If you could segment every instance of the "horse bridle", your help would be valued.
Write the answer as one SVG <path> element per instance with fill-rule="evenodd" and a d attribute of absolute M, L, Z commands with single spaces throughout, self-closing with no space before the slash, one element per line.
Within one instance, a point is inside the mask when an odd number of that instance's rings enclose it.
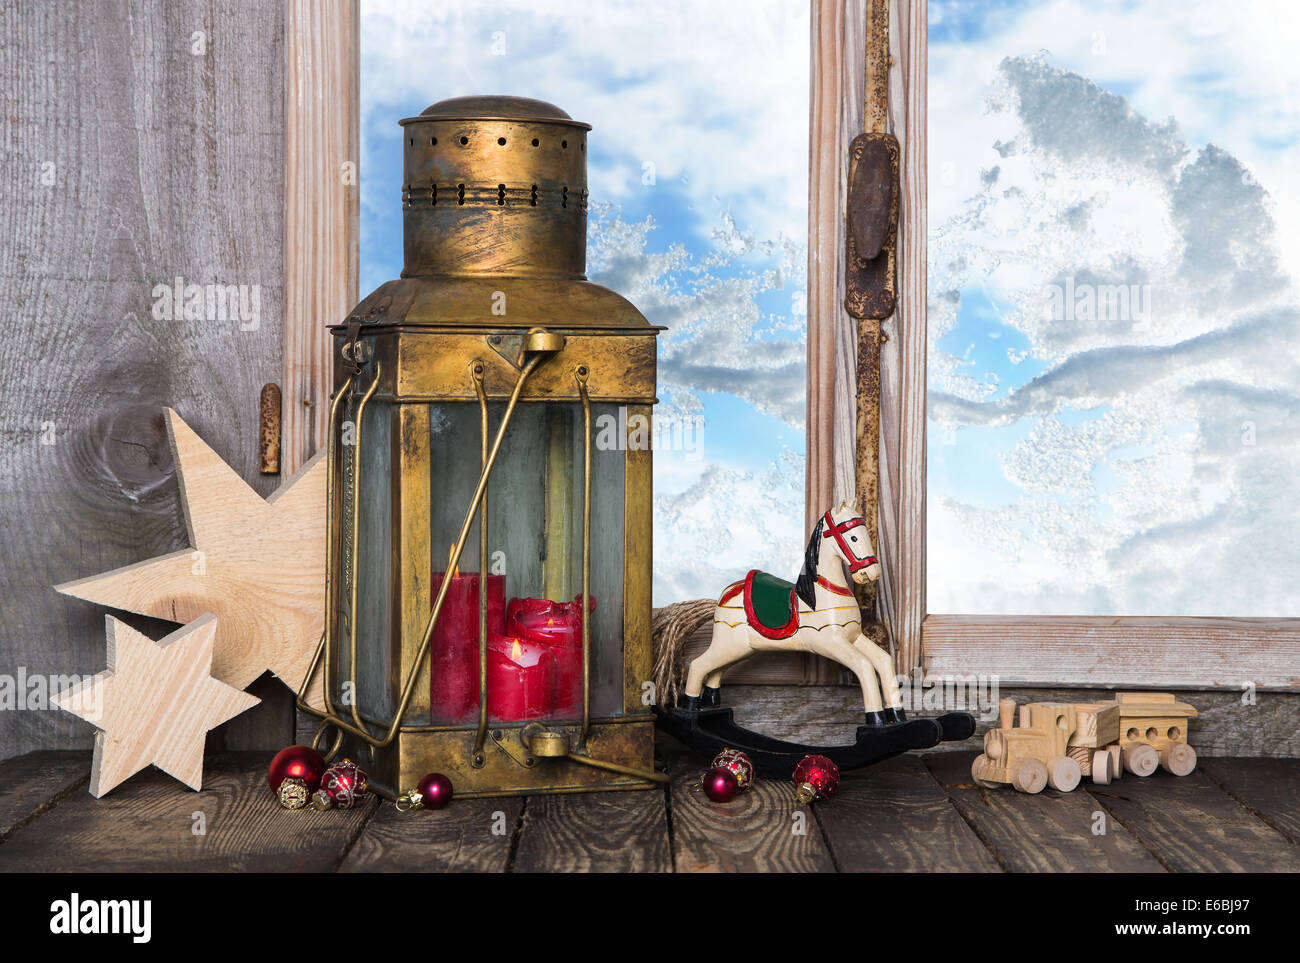
<path fill-rule="evenodd" d="M 849 574 L 855 573 L 868 566 L 878 563 L 878 558 L 874 555 L 860 557 L 852 549 L 844 537 L 845 533 L 857 527 L 866 527 L 865 519 L 861 517 L 854 517 L 836 525 L 829 510 L 823 516 L 824 529 L 823 538 L 834 537 L 846 559 L 849 560 Z"/>

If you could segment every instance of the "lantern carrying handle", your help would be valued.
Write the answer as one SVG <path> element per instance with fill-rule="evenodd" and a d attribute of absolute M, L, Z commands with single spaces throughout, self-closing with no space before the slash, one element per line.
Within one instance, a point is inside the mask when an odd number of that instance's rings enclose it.
<path fill-rule="evenodd" d="M 396 739 L 409 706 L 419 674 L 419 669 L 428 657 L 434 628 L 440 615 L 452 581 L 445 578 L 440 585 L 420 644 L 405 682 L 397 709 L 385 735 L 381 738 L 370 733 L 366 727 L 356 725 L 342 718 L 329 705 L 324 711 L 307 703 L 306 694 L 321 662 L 328 662 L 329 625 L 323 634 L 317 653 L 300 688 L 296 702 L 300 710 L 329 722 L 339 729 L 355 736 L 374 748 L 387 748 Z M 449 571 L 457 566 L 486 491 L 488 480 L 526 381 L 536 368 L 547 356 L 563 347 L 565 336 L 540 329 L 531 329 L 526 337 L 525 352 L 531 354 L 520 371 L 508 401 L 491 448 L 483 464 L 480 476 L 448 563 Z M 329 440 L 330 453 L 334 450 L 336 433 L 334 424 L 340 407 L 338 400 L 354 381 L 350 376 L 333 403 Z M 334 521 L 332 507 L 326 525 L 332 530 Z M 333 531 L 327 533 L 327 544 L 333 545 Z M 327 609 L 327 620 L 332 606 L 332 594 Z M 329 689 L 327 668 L 325 689 Z"/>

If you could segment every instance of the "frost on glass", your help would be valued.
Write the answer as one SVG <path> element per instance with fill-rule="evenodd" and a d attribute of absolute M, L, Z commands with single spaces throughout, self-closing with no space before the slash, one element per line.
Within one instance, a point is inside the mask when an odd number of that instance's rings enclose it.
<path fill-rule="evenodd" d="M 998 9 L 930 0 L 929 102 L 928 607 L 931 612 L 1279 616 L 1300 614 L 1300 317 L 1293 278 L 1299 265 L 1300 127 L 1297 11 L 1284 4 L 1256 16 L 1226 4 L 1024 3 Z"/>
<path fill-rule="evenodd" d="M 589 278 L 626 296 L 661 327 L 655 463 L 654 603 L 710 596 L 754 566 L 794 575 L 803 543 L 809 36 L 808 4 L 783 0 L 739 3 L 687 0 L 654 4 L 541 0 L 447 5 L 401 0 L 363 0 L 361 7 L 361 287 L 367 292 L 401 270 L 401 135 L 395 121 L 444 98 L 474 94 L 512 94 L 550 101 L 594 128 L 589 141 Z"/>

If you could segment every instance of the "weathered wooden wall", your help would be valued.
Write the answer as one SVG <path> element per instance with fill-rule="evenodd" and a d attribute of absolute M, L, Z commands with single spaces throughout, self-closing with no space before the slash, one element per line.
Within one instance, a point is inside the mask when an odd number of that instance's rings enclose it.
<path fill-rule="evenodd" d="M 0 89 L 5 99 L 0 138 L 0 499 L 4 538 L 0 561 L 0 675 L 93 673 L 105 667 L 103 609 L 53 592 L 50 585 L 184 547 L 185 531 L 159 407 L 172 406 L 263 495 L 280 481 L 257 473 L 258 395 L 262 383 L 281 380 L 283 209 L 284 6 L 282 0 L 93 0 L 54 3 L 18 1 L 0 5 Z M 155 319 L 153 288 L 179 277 L 192 284 L 256 285 L 261 301 L 259 322 Z M 89 746 L 92 729 L 66 713 L 26 709 L 0 712 L 0 759 L 36 749 Z M 266 676 L 252 687 L 264 704 L 230 723 L 214 737 L 228 746 L 279 747 L 292 735 L 291 695 Z M 157 636 L 166 626 L 128 617 Z"/>

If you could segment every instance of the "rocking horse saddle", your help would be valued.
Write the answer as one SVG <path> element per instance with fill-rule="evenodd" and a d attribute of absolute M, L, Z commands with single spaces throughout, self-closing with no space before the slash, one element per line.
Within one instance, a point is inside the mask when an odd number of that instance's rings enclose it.
<path fill-rule="evenodd" d="M 762 636 L 772 639 L 782 639 L 788 637 L 798 630 L 799 622 L 798 598 L 795 584 L 768 573 L 752 569 L 744 580 L 734 583 L 725 590 L 719 600 L 719 606 L 728 606 L 737 595 L 741 596 L 748 624 Z"/>

